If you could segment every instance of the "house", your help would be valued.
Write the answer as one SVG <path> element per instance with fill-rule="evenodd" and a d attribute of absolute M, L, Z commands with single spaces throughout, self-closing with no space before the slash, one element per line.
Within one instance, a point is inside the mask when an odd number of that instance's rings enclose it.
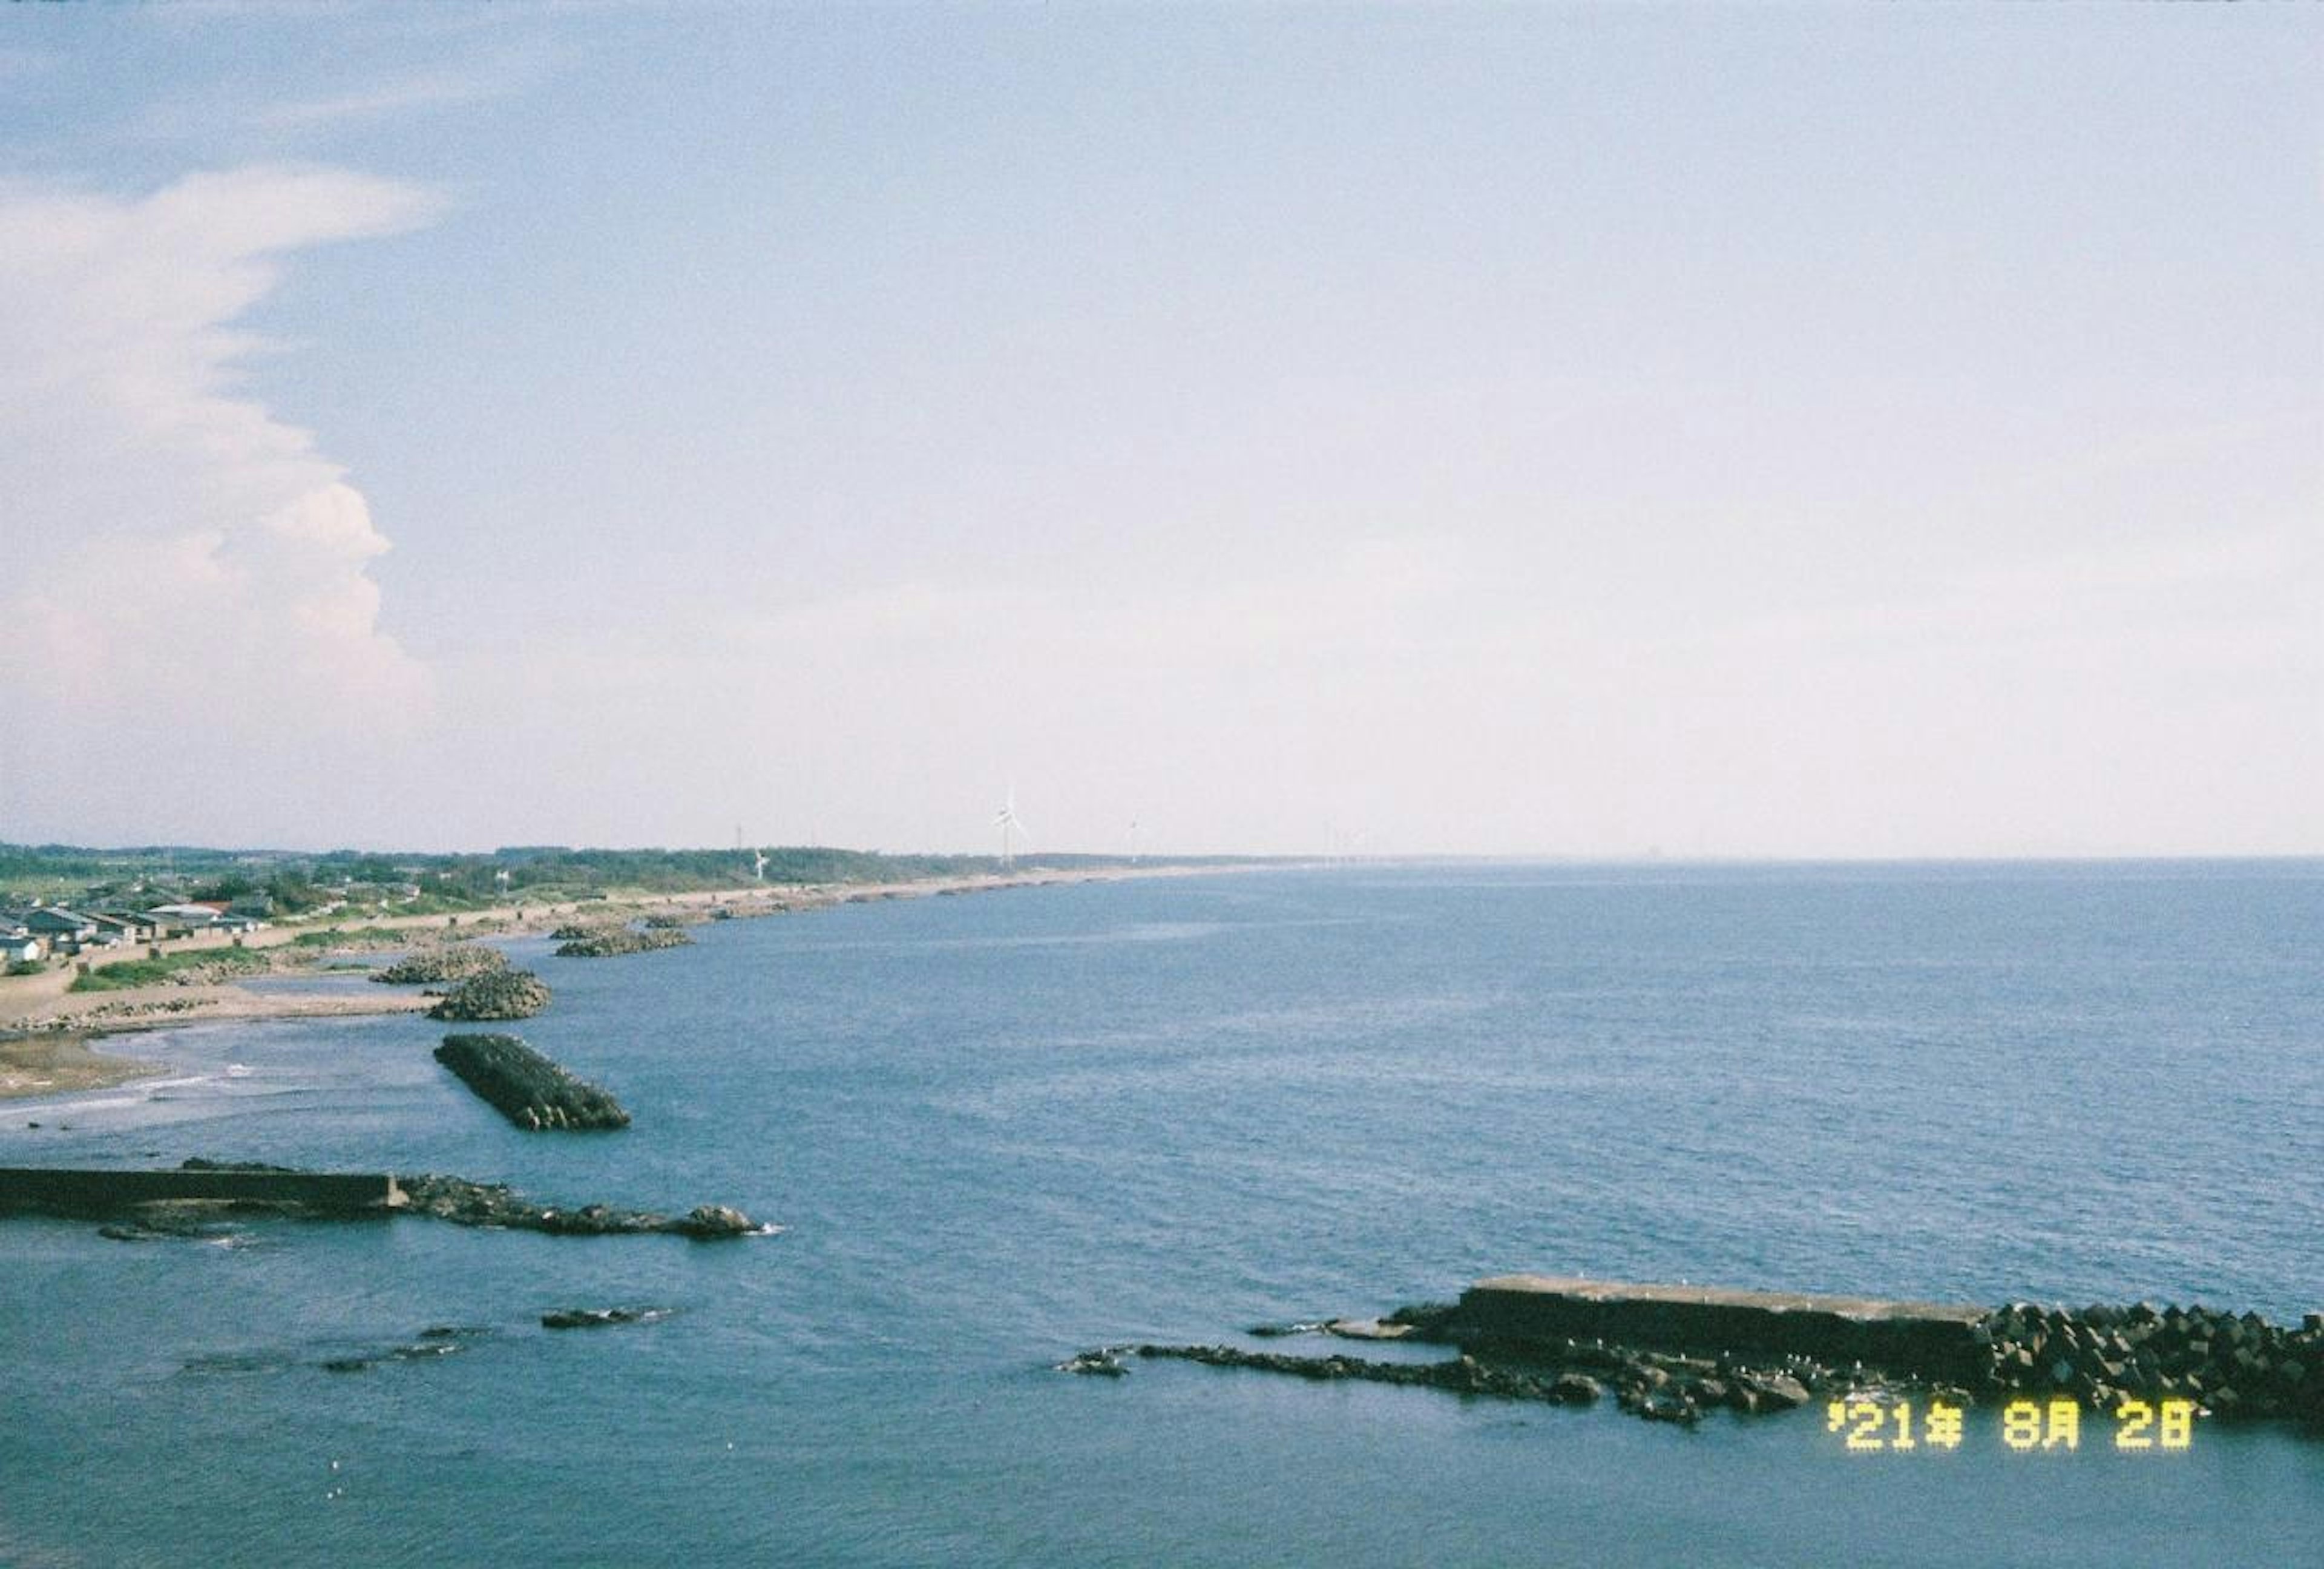
<path fill-rule="evenodd" d="M 92 935 L 97 929 L 92 918 L 61 907 L 37 907 L 24 914 L 23 924 L 32 934 L 78 943 Z"/>
<path fill-rule="evenodd" d="M 110 933 L 115 941 L 128 943 L 151 942 L 157 934 L 157 926 L 150 918 L 133 912 L 106 910 L 94 913 L 89 918 L 103 933 Z"/>
<path fill-rule="evenodd" d="M 170 937 L 189 936 L 198 931 L 209 929 L 219 918 L 220 910 L 208 905 L 181 903 L 161 906 L 144 912 L 145 918 L 152 922 L 161 935 Z"/>
<path fill-rule="evenodd" d="M 13 964 L 36 962 L 47 956 L 48 950 L 44 939 L 22 932 L 0 935 L 0 963 Z"/>

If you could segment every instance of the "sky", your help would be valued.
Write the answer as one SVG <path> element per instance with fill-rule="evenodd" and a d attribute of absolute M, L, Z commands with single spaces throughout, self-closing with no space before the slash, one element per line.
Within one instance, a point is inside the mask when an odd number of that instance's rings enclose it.
<path fill-rule="evenodd" d="M 2260 7 L 493 5 L 0 6 L 0 841 L 474 851 L 512 843 L 993 851 L 1006 798 L 1036 851 L 1720 857 L 2310 854 L 2324 852 L 2324 13 Z"/>

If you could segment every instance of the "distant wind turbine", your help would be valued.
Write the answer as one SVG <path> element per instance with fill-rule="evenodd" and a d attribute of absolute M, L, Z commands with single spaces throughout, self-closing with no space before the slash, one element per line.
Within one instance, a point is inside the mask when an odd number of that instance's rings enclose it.
<path fill-rule="evenodd" d="M 1015 836 L 1024 833 L 1023 825 L 1014 810 L 1013 781 L 1008 788 L 1003 805 L 995 815 L 993 821 L 1000 829 L 1001 837 L 1001 866 L 1005 870 L 1013 864 L 1013 841 Z"/>
<path fill-rule="evenodd" d="M 754 881 L 764 881 L 764 873 L 770 859 L 763 850 L 753 850 L 753 872 Z"/>

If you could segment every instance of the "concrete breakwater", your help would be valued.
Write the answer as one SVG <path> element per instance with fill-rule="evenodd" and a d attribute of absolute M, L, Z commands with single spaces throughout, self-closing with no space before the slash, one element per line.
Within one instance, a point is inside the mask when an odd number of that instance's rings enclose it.
<path fill-rule="evenodd" d="M 607 1091 L 580 1079 L 513 1035 L 495 1034 L 447 1034 L 433 1056 L 515 1126 L 528 1130 L 609 1130 L 629 1126 L 631 1116 Z"/>
<path fill-rule="evenodd" d="M 1351 1379 L 1429 1387 L 1491 1397 L 1579 1405 L 1611 1394 L 1622 1409 L 1649 1418 L 1691 1424 L 1717 1407 L 1754 1415 L 1847 1396 L 1929 1393 L 1968 1405 L 2039 1397 L 2117 1413 L 2132 1401 L 2189 1400 L 2208 1417 L 2295 1419 L 2324 1433 L 2324 1315 L 2308 1314 L 2297 1328 L 2206 1307 L 2095 1305 L 2080 1310 L 2018 1304 L 1995 1307 L 1512 1275 L 1477 1282 L 1455 1303 L 1405 1307 L 1381 1320 L 1332 1320 L 1253 1334 L 1322 1333 L 1364 1340 L 1404 1340 L 1456 1347 L 1456 1359 L 1434 1362 L 1371 1361 L 1345 1355 L 1305 1357 L 1228 1346 L 1117 1345 L 1084 1352 L 1057 1365 L 1063 1371 L 1120 1375 L 1127 1359 L 1164 1357 L 1322 1380 Z"/>
<path fill-rule="evenodd" d="M 570 1206 L 543 1204 L 506 1186 L 448 1176 L 318 1173 L 262 1165 L 210 1161 L 197 1158 L 171 1169 L 0 1168 L 0 1214 L 42 1214 L 120 1223 L 106 1232 L 123 1240 L 180 1234 L 212 1211 L 254 1212 L 316 1221 L 412 1215 L 470 1226 L 591 1236 L 663 1233 L 709 1241 L 771 1233 L 779 1228 L 761 1224 L 730 1206 L 702 1204 L 679 1216 L 596 1204 Z"/>
<path fill-rule="evenodd" d="M 161 1170 L 97 1170 L 29 1168 L 0 1168 L 0 1214 L 30 1212 L 79 1216 L 109 1216 L 144 1204 L 194 1202 L 281 1208 L 317 1214 L 355 1215 L 401 1209 L 409 1201 L 394 1176 L 384 1174 L 318 1173 L 191 1163 L 180 1168 Z"/>
<path fill-rule="evenodd" d="M 1529 1275 L 1488 1278 L 1468 1288 L 1452 1310 L 1426 1324 L 1428 1338 L 1453 1342 L 1477 1353 L 1523 1354 L 1528 1348 L 1591 1340 L 1669 1351 L 1804 1357 L 1838 1365 L 1858 1362 L 1919 1379 L 1969 1381 L 1984 1368 L 1987 1349 L 1977 1328 L 1987 1315 L 1983 1307 L 1799 1293 L 1783 1293 L 1679 1285 L 1643 1285 Z"/>

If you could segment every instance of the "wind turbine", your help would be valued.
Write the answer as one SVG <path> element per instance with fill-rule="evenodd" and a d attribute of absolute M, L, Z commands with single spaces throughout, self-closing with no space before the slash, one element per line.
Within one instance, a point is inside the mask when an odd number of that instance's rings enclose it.
<path fill-rule="evenodd" d="M 753 850 L 753 880 L 763 882 L 765 871 L 770 858 L 762 849 Z"/>
<path fill-rule="evenodd" d="M 1024 832 L 1021 822 L 1014 811 L 1013 781 L 1008 788 L 1003 805 L 995 815 L 993 822 L 1001 829 L 1001 864 L 1004 871 L 1013 864 L 1013 836 Z"/>

